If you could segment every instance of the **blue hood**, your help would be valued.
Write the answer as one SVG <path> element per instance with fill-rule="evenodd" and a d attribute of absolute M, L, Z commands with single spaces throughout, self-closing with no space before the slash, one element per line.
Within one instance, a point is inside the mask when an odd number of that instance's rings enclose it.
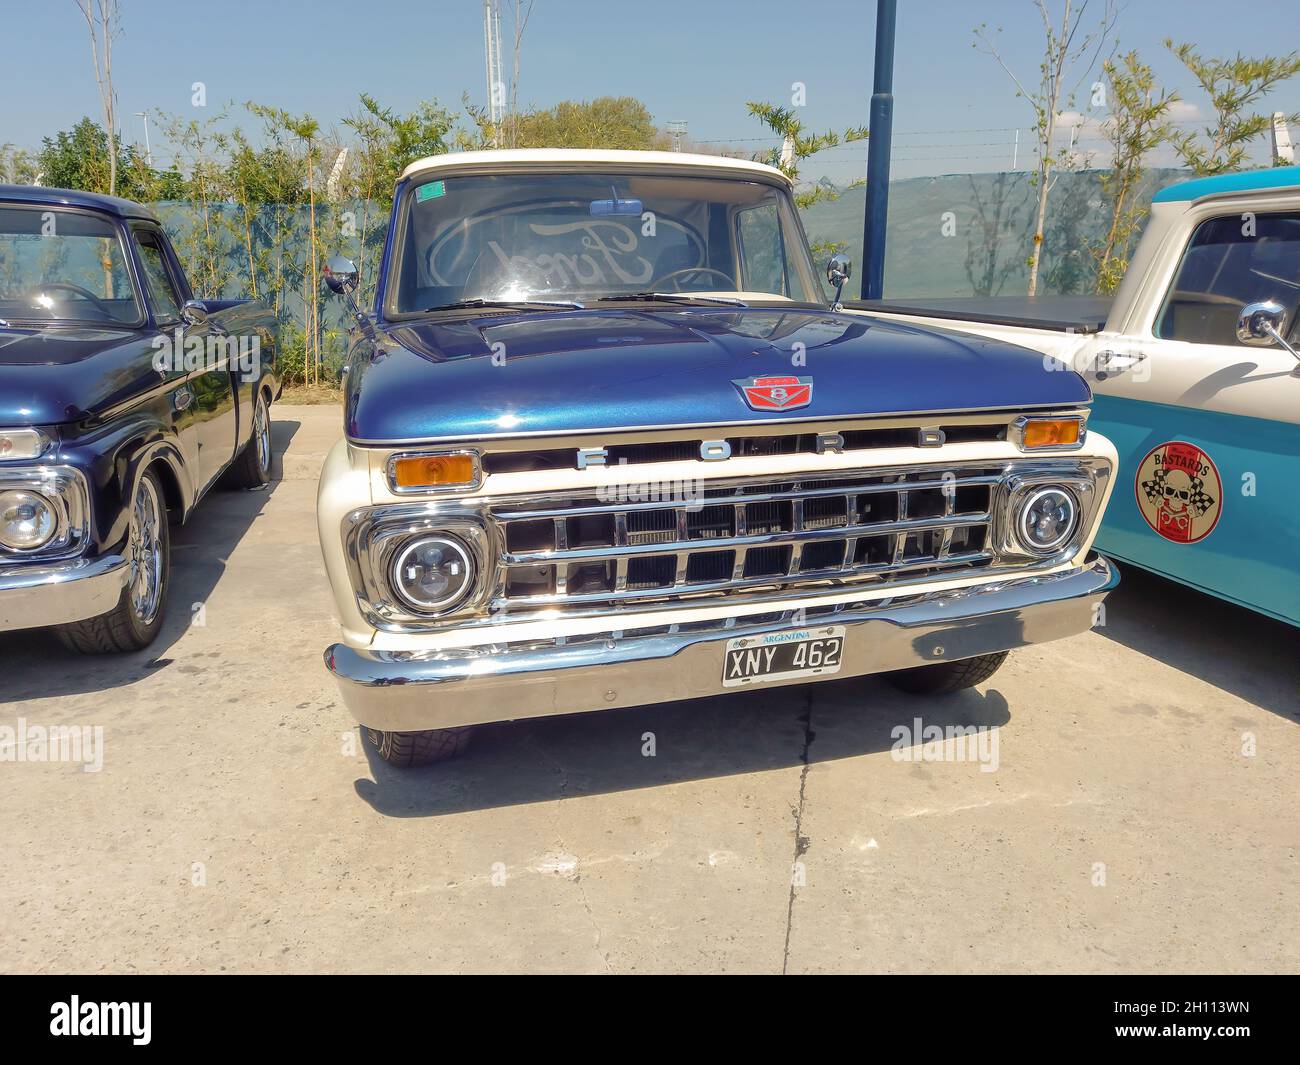
<path fill-rule="evenodd" d="M 587 310 L 466 316 L 381 325 L 373 357 L 356 363 L 348 379 L 347 420 L 348 437 L 359 442 L 413 441 L 628 428 L 1078 406 L 1092 399 L 1087 383 L 1073 371 L 1047 370 L 1041 354 L 991 339 L 824 310 L 770 308 Z M 795 375 L 814 379 L 810 405 L 778 412 L 750 410 L 733 381 L 766 375 Z"/>
<path fill-rule="evenodd" d="M 61 424 L 81 421 L 158 383 L 160 375 L 151 366 L 152 349 L 149 336 L 142 331 L 95 325 L 77 326 L 14 326 L 0 327 L 0 427 Z"/>

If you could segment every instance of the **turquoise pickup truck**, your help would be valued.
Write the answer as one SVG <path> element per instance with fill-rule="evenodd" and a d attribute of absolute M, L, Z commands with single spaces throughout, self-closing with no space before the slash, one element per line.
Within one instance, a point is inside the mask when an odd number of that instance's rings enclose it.
<path fill-rule="evenodd" d="M 1300 166 L 1188 180 L 1156 194 L 1145 234 L 1112 304 L 1099 308 L 1097 299 L 872 301 L 848 304 L 849 309 L 999 338 L 1042 352 L 1050 364 L 1082 372 L 1096 396 L 1089 424 L 1114 442 L 1120 457 L 1119 480 L 1096 542 L 1103 553 L 1300 627 L 1300 278 Z"/>

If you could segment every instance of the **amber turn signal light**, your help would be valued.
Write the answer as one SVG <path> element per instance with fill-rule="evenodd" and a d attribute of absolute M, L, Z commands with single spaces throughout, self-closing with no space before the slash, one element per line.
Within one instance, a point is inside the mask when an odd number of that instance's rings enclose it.
<path fill-rule="evenodd" d="M 1039 448 L 1068 446 L 1080 443 L 1081 421 L 1075 417 L 1065 419 L 1030 419 L 1025 422 L 1022 432 L 1022 447 L 1027 450 Z"/>
<path fill-rule="evenodd" d="M 392 478 L 394 487 L 399 490 L 430 488 L 472 486 L 477 480 L 475 456 L 465 453 L 454 454 L 428 455 L 399 457 L 392 463 Z"/>
<path fill-rule="evenodd" d="M 50 447 L 51 441 L 44 433 L 37 429 L 18 429 L 8 431 L 0 429 L 0 460 L 39 458 Z"/>

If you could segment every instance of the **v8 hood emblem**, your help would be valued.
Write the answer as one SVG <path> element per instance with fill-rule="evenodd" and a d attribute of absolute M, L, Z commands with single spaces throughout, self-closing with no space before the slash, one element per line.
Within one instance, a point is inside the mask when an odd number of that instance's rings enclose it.
<path fill-rule="evenodd" d="M 739 389 L 749 407 L 759 411 L 781 411 L 808 406 L 811 401 L 813 382 L 812 377 L 785 376 L 757 376 L 747 379 L 733 380 L 733 384 Z"/>

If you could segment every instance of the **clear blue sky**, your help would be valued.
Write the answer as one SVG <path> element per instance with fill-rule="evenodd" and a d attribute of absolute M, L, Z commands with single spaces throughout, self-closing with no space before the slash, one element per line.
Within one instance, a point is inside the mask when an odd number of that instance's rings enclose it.
<path fill-rule="evenodd" d="M 807 85 L 806 124 L 819 129 L 868 122 L 875 7 L 871 0 L 646 0 L 536 0 L 524 40 L 520 101 L 545 107 L 563 99 L 627 94 L 643 99 L 658 121 L 687 120 L 691 138 L 760 149 L 763 129 L 744 112 L 749 98 L 788 103 L 793 81 Z M 113 52 L 122 134 L 140 143 L 143 125 L 132 113 L 152 108 L 189 115 L 192 82 L 206 82 L 210 113 L 225 101 L 250 99 L 313 115 L 327 127 L 352 110 L 361 90 L 400 110 L 429 97 L 458 110 L 462 92 L 483 103 L 482 4 L 476 0 L 256 0 L 122 0 L 123 30 Z M 1030 0 L 899 0 L 894 177 L 1008 168 L 1014 127 L 1021 127 L 1020 168 L 1028 165 L 1029 112 L 993 59 L 971 47 L 976 24 L 1002 27 L 1002 50 L 1019 74 L 1034 77 L 1042 48 L 1042 26 Z M 0 141 L 30 148 L 87 114 L 100 118 L 84 22 L 73 0 L 0 0 L 6 57 L 0 69 Z M 1121 45 L 1136 48 L 1187 102 L 1179 117 L 1190 122 L 1207 103 L 1160 41 L 1169 34 L 1215 55 L 1277 53 L 1296 44 L 1296 0 L 1127 0 L 1117 24 Z M 857 177 L 865 169 L 865 144 L 823 153 L 805 169 L 805 176 Z M 1299 77 L 1269 98 L 1269 110 L 1300 111 Z"/>

